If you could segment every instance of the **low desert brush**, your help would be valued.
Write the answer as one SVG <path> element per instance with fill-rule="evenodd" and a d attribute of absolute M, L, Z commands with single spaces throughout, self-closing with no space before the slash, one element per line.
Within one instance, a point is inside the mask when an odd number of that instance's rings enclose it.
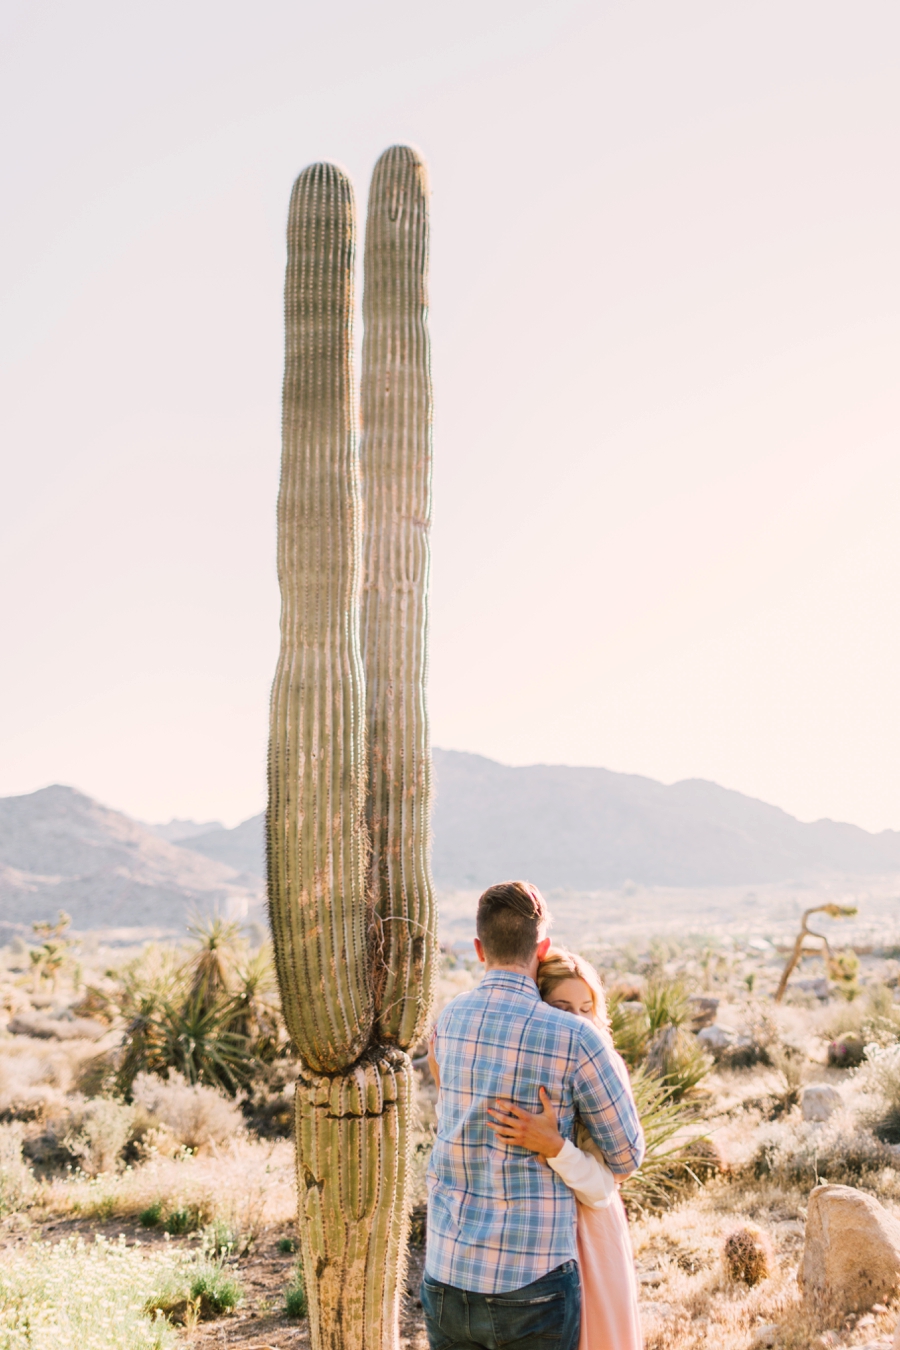
<path fill-rule="evenodd" d="M 896 1164 L 896 1159 L 889 1146 L 876 1137 L 873 1132 L 850 1112 L 838 1111 L 823 1125 L 794 1119 L 773 1122 L 761 1130 L 749 1170 L 756 1178 L 768 1178 L 783 1186 L 809 1189 L 823 1182 L 857 1185 L 869 1183 L 883 1170 Z"/>
<path fill-rule="evenodd" d="M 194 1152 L 229 1141 L 244 1133 L 244 1122 L 239 1106 L 219 1090 L 201 1083 L 188 1083 L 183 1074 L 171 1069 L 165 1079 L 149 1073 L 141 1073 L 135 1077 L 132 1087 L 132 1100 L 143 1111 L 150 1122 L 163 1127 L 178 1144 L 189 1148 Z"/>
<path fill-rule="evenodd" d="M 79 1174 L 49 1179 L 42 1188 L 42 1203 L 49 1212 L 89 1218 L 139 1219 L 150 1228 L 186 1225 L 192 1232 L 218 1221 L 228 1225 L 244 1246 L 265 1226 L 291 1223 L 296 1209 L 293 1151 L 289 1140 L 266 1144 L 242 1138 L 216 1154 L 182 1154 L 172 1158 L 155 1155 L 118 1173 L 89 1178 Z"/>
<path fill-rule="evenodd" d="M 82 1170 L 90 1176 L 114 1172 L 131 1135 L 135 1112 L 132 1106 L 108 1098 L 97 1098 L 74 1105 L 72 1109 L 72 1126 L 63 1141 L 64 1146 L 79 1162 Z"/>
<path fill-rule="evenodd" d="M 32 1171 L 23 1160 L 22 1153 L 24 1127 L 21 1122 L 0 1123 L 0 1218 L 23 1210 L 35 1196 L 36 1187 Z"/>
<path fill-rule="evenodd" d="M 168 1249 L 150 1255 L 136 1246 L 126 1246 L 124 1238 L 112 1243 L 98 1236 L 90 1245 L 75 1237 L 56 1244 L 38 1243 L 7 1250 L 0 1275 L 0 1347 L 4 1350 L 102 1350 L 165 1350 L 174 1344 L 175 1334 L 165 1320 L 147 1309 L 156 1289 L 182 1267 L 192 1268 L 196 1259 Z"/>
<path fill-rule="evenodd" d="M 855 1072 L 854 1083 L 869 1099 L 870 1104 L 864 1112 L 864 1119 L 878 1139 L 889 1145 L 900 1143 L 900 1041 L 886 1046 L 866 1045 L 866 1062 Z"/>

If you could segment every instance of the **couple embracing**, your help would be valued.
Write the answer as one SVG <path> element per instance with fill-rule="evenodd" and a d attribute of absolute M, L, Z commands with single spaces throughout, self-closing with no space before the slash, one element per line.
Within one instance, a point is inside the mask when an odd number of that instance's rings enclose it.
<path fill-rule="evenodd" d="M 589 963 L 549 942 L 544 898 L 529 882 L 513 881 L 490 887 L 478 901 L 476 950 L 487 971 L 478 987 L 454 999 L 439 1016 L 428 1055 L 439 1090 L 437 1137 L 429 1169 L 426 1267 L 421 1294 L 431 1350 L 641 1350 L 642 1345 L 631 1244 L 617 1184 L 642 1162 L 643 1136 L 626 1069 L 609 1038 L 601 983 Z"/>

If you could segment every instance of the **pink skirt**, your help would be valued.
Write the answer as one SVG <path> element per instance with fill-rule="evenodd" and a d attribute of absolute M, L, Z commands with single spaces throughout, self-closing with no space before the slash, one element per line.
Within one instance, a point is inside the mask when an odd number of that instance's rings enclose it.
<path fill-rule="evenodd" d="M 582 1290 L 582 1314 L 579 1350 L 642 1350 L 643 1342 L 638 1309 L 638 1293 L 632 1248 L 626 1214 L 620 1197 L 617 1193 L 606 1208 L 597 1210 L 577 1204 L 577 1239 Z"/>

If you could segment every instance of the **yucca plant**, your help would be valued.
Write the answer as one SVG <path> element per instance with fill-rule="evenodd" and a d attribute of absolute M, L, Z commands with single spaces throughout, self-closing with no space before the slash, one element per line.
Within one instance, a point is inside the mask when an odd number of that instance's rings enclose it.
<path fill-rule="evenodd" d="M 645 1154 L 640 1168 L 622 1184 L 621 1193 L 627 1208 L 632 1212 L 655 1211 L 667 1208 L 684 1193 L 686 1185 L 700 1180 L 693 1163 L 698 1135 L 692 1131 L 700 1117 L 696 1105 L 678 1099 L 672 1087 L 644 1069 L 640 1069 L 631 1075 L 631 1084 L 645 1137 Z"/>
<path fill-rule="evenodd" d="M 188 967 L 190 981 L 189 998 L 211 1008 L 220 999 L 228 996 L 240 942 L 240 929 L 238 923 L 225 920 L 219 916 L 195 916 L 188 925 L 188 932 L 196 947 Z"/>

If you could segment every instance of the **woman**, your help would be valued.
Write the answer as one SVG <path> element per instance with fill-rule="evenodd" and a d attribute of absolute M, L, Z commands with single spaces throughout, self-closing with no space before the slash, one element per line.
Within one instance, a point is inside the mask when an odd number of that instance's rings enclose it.
<path fill-rule="evenodd" d="M 576 1122 L 575 1143 L 563 1139 L 557 1128 L 557 1118 L 547 1093 L 541 1088 L 542 1116 L 505 1104 L 489 1111 L 497 1123 L 492 1128 L 507 1142 L 540 1153 L 575 1194 L 577 1205 L 577 1238 L 582 1288 L 582 1318 L 579 1350 L 640 1350 L 643 1344 L 638 1309 L 638 1297 L 632 1249 L 625 1211 L 614 1177 L 585 1128 Z M 563 948 L 551 948 L 538 969 L 537 982 L 543 1000 L 564 1012 L 591 1020 L 609 1037 L 605 1000 L 599 978 L 590 963 Z M 627 1070 L 617 1054 L 614 1061 L 630 1094 Z"/>

